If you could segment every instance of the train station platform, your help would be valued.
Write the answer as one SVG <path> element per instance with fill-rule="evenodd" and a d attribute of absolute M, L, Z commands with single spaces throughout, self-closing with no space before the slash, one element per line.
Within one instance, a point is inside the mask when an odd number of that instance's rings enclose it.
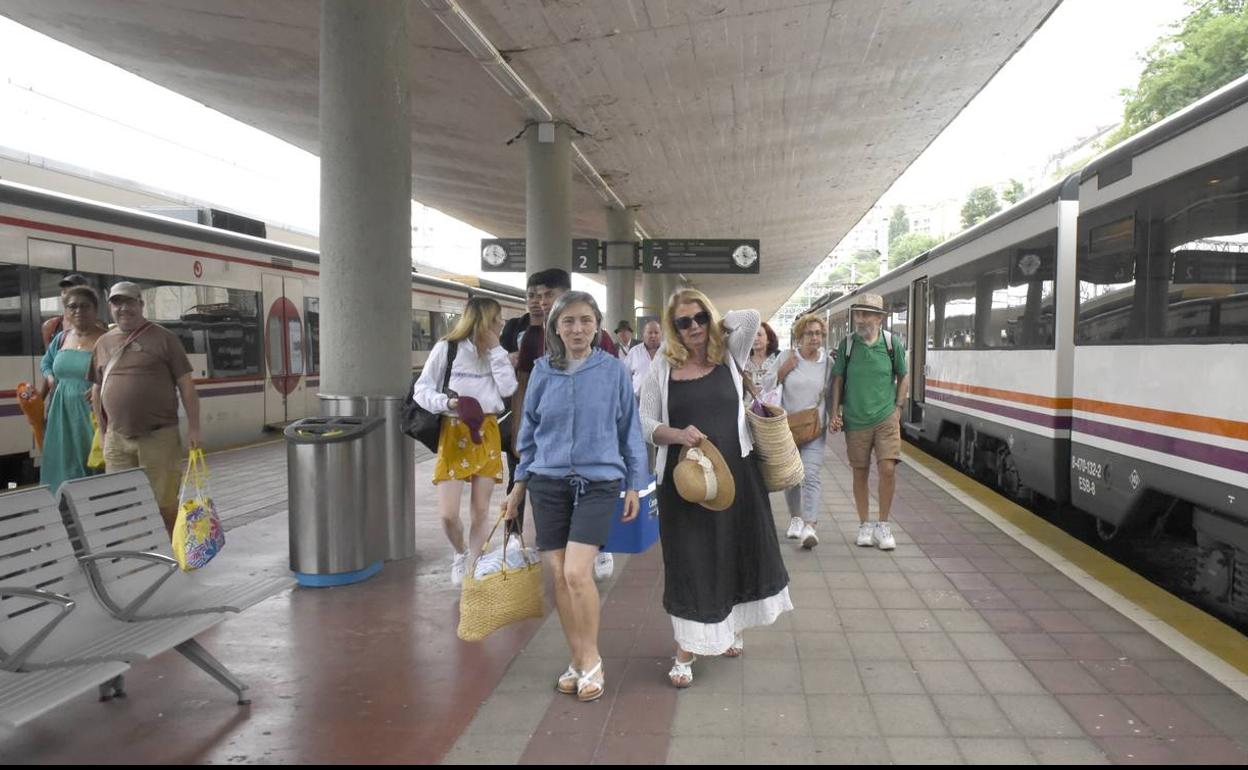
<path fill-rule="evenodd" d="M 361 584 L 329 589 L 297 589 L 268 600 L 200 636 L 198 640 L 251 686 L 252 705 L 239 708 L 226 691 L 174 652 L 135 666 L 126 674 L 128 698 L 102 703 L 86 695 L 15 731 L 0 732 L 0 763 L 20 763 L 821 763 L 1245 763 L 1248 753 L 1248 638 L 1170 596 L 1006 500 L 908 448 L 895 502 L 895 552 L 854 547 L 856 523 L 842 441 L 829 441 L 819 548 L 806 553 L 781 536 L 795 609 L 771 628 L 748 632 L 742 658 L 699 659 L 692 688 L 678 692 L 666 682 L 673 646 L 670 623 L 661 608 L 662 562 L 657 546 L 644 556 L 617 557 L 615 576 L 605 584 L 601 641 L 608 693 L 587 705 L 552 690 L 568 659 L 556 615 L 506 628 L 480 644 L 461 643 L 455 635 L 458 596 L 447 580 L 450 554 L 436 520 L 428 456 L 416 465 L 419 553 Z M 214 491 L 227 526 L 228 547 L 209 569 L 248 574 L 284 574 L 288 567 L 284 447 L 275 443 L 210 455 Z M 779 495 L 772 497 L 778 529 L 788 525 Z"/>

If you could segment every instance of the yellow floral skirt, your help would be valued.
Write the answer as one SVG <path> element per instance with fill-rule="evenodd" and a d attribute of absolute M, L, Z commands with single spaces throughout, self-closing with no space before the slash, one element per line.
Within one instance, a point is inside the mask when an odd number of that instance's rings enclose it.
<path fill-rule="evenodd" d="M 500 431 L 496 417 L 488 414 L 481 428 L 483 443 L 473 444 L 469 427 L 455 416 L 442 416 L 438 448 L 433 478 L 434 483 L 450 480 L 467 480 L 475 476 L 491 478 L 500 483 L 504 480 L 503 472 Z"/>

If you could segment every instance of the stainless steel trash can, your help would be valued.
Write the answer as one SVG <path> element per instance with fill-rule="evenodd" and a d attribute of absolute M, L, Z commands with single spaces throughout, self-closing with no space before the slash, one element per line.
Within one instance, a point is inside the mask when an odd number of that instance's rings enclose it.
<path fill-rule="evenodd" d="M 385 418 L 385 424 L 380 430 L 384 433 L 385 453 L 385 501 L 386 543 L 384 557 L 387 561 L 411 558 L 416 552 L 414 479 L 415 441 L 402 432 L 402 412 L 403 398 L 395 396 L 341 396 L 318 394 L 321 402 L 321 414 L 328 416 L 350 415 L 355 416 L 365 415 Z"/>
<path fill-rule="evenodd" d="M 385 552 L 385 455 L 383 418 L 363 416 L 312 417 L 296 421 L 286 428 L 291 569 L 301 585 L 313 587 L 340 585 L 365 580 L 381 569 Z"/>

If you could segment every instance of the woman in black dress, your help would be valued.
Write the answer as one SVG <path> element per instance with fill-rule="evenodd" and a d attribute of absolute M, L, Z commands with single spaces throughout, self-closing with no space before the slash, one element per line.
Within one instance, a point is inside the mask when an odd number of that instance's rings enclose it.
<path fill-rule="evenodd" d="M 757 310 L 732 311 L 722 320 L 705 294 L 688 288 L 671 295 L 663 319 L 666 340 L 662 355 L 656 356 L 641 391 L 642 430 L 648 441 L 657 447 L 655 469 L 661 485 L 659 493 L 660 531 L 665 568 L 664 608 L 672 618 L 677 649 L 669 679 L 677 687 L 688 687 L 693 681 L 692 665 L 696 654 L 738 656 L 743 650 L 742 630 L 769 624 L 792 606 L 770 504 L 745 419 L 741 370 L 761 321 Z M 736 496 L 729 508 L 717 512 L 680 498 L 671 479 L 682 446 L 695 446 L 707 439 L 721 452 L 735 480 Z"/>

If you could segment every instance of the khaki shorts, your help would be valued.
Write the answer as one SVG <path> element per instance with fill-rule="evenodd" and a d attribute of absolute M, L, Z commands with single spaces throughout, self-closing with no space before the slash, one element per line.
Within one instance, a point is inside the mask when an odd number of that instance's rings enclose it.
<path fill-rule="evenodd" d="M 157 430 L 146 436 L 134 438 L 122 436 L 110 428 L 105 439 L 104 457 L 106 472 L 112 472 L 142 467 L 150 481 L 157 504 L 162 508 L 172 508 L 177 506 L 184 459 L 186 455 L 181 443 L 178 425 Z"/>
<path fill-rule="evenodd" d="M 901 459 L 901 446 L 900 425 L 894 411 L 894 415 L 869 428 L 845 432 L 848 460 L 852 468 L 869 468 L 873 449 L 877 461 Z"/>

